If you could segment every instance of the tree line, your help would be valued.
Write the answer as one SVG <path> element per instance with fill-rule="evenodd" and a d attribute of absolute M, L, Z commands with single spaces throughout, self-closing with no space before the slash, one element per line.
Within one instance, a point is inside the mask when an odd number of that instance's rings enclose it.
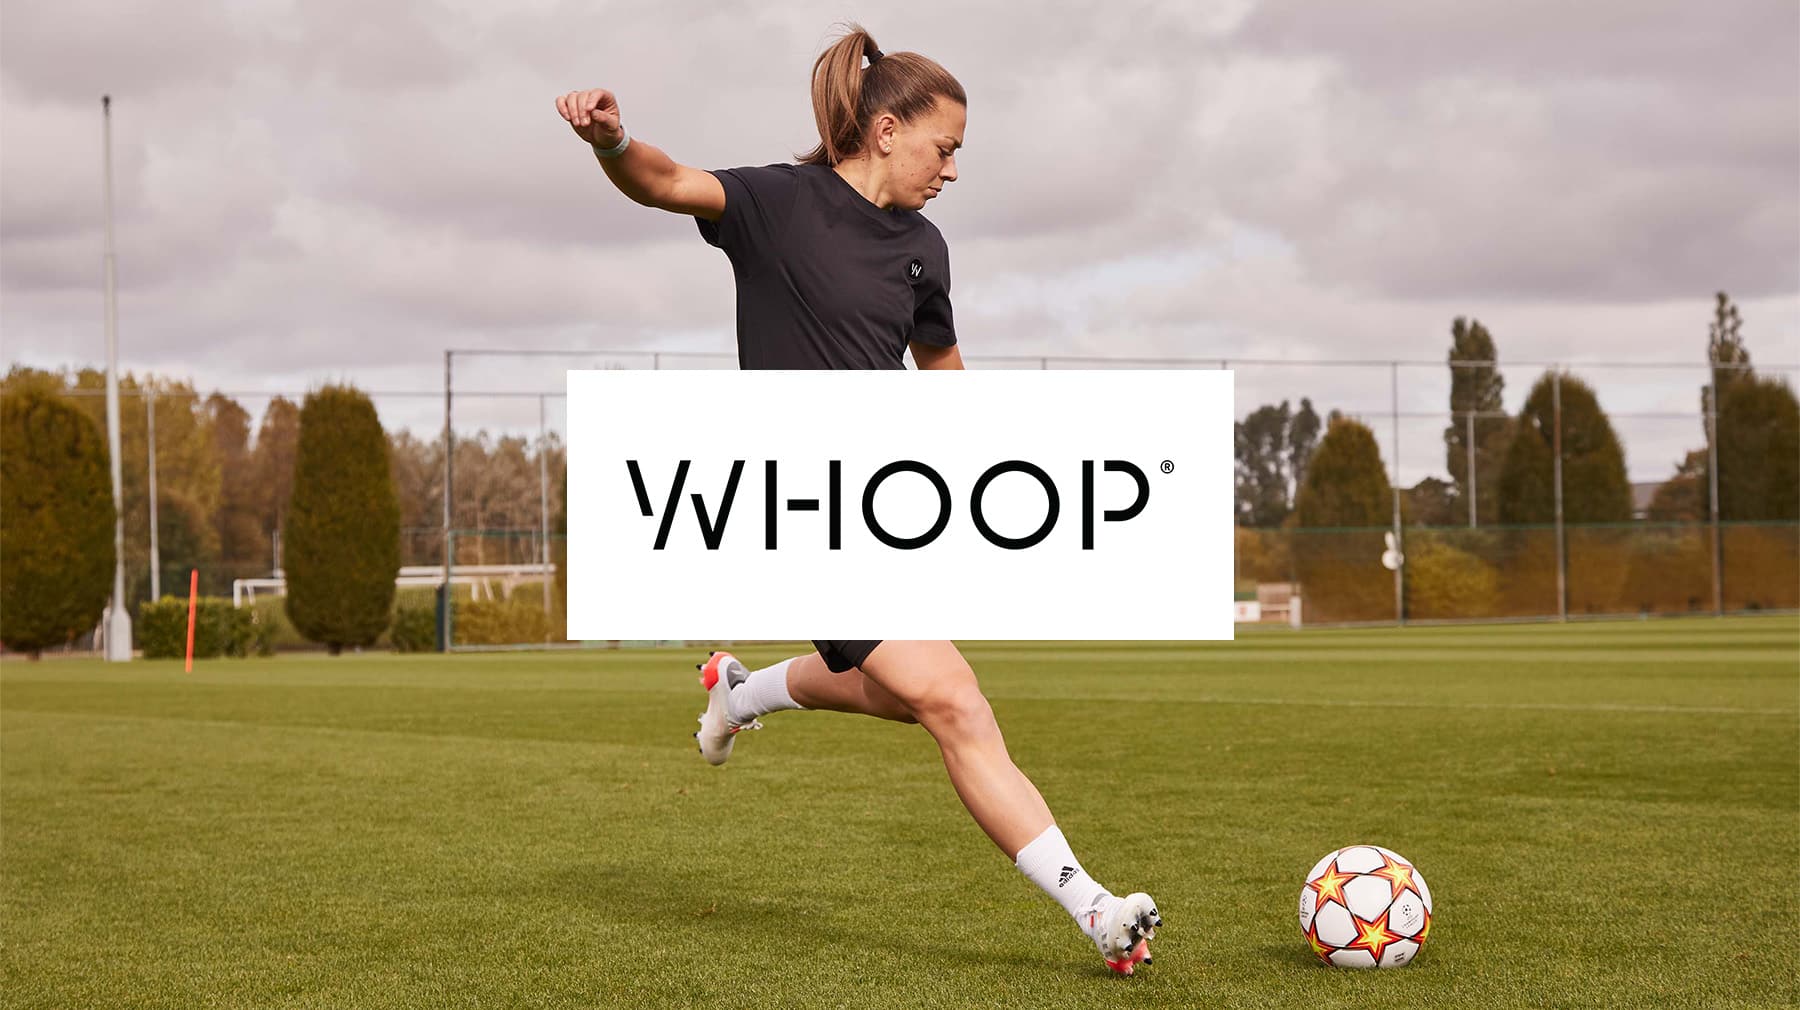
<path fill-rule="evenodd" d="M 1546 524 L 1554 521 L 1556 449 L 1560 437 L 1564 522 L 1582 524 L 1627 522 L 1634 514 L 1622 445 L 1592 386 L 1571 372 L 1538 376 L 1517 415 L 1503 407 L 1504 382 L 1494 335 L 1478 320 L 1459 317 L 1451 325 L 1449 409 L 1452 419 L 1443 431 L 1447 480 L 1430 476 L 1400 494 L 1405 523 L 1441 527 L 1465 524 L 1472 499 L 1478 526 Z M 1719 293 L 1706 347 L 1712 381 L 1700 390 L 1701 444 L 1677 462 L 1674 473 L 1654 492 L 1647 519 L 1692 523 L 1711 518 L 1712 459 L 1717 458 L 1719 516 L 1724 522 L 1800 520 L 1800 407 L 1786 378 L 1756 373 L 1742 337 L 1740 314 L 1725 293 Z M 1392 492 L 1374 433 L 1364 424 L 1332 410 L 1323 427 L 1310 399 L 1302 399 L 1296 411 L 1286 402 L 1258 407 L 1235 426 L 1237 520 L 1240 526 L 1318 528 L 1388 526 L 1393 520 Z"/>
<path fill-rule="evenodd" d="M 126 375 L 121 416 L 122 507 L 128 604 L 137 610 L 149 589 L 149 413 L 155 423 L 157 527 L 162 575 L 175 590 L 189 568 L 203 572 L 208 593 L 223 594 L 232 578 L 287 571 L 287 614 L 304 634 L 335 649 L 372 642 L 392 617 L 395 572 L 404 563 L 440 563 L 444 444 L 384 430 L 366 394 L 330 385 L 296 403 L 274 397 L 252 435 L 250 412 L 218 392 L 203 397 L 182 380 Z M 51 372 L 15 366 L 0 384 L 0 640 L 27 651 L 65 642 L 93 628 L 111 590 L 113 509 L 104 435 L 104 376 L 97 371 Z M 1458 525 L 1470 499 L 1501 530 L 1549 524 L 1555 513 L 1554 471 L 1560 459 L 1564 522 L 1607 525 L 1632 519 L 1622 446 L 1592 387 L 1570 372 L 1546 372 L 1536 380 L 1517 415 L 1504 412 L 1496 341 L 1478 320 L 1457 318 L 1451 326 L 1451 424 L 1443 431 L 1449 480 L 1430 478 L 1402 492 L 1398 504 L 1408 525 Z M 1650 507 L 1651 517 L 1694 522 L 1708 516 L 1715 482 L 1721 519 L 1732 522 L 1800 519 L 1800 408 L 1786 379 L 1761 375 L 1752 367 L 1735 305 L 1721 292 L 1706 344 L 1713 378 L 1702 390 L 1703 446 L 1685 455 Z M 1306 398 L 1255 409 L 1236 425 L 1237 518 L 1241 527 L 1376 530 L 1392 523 L 1395 500 L 1373 431 L 1335 410 L 1322 419 Z M 460 529 L 536 529 L 543 516 L 539 451 L 553 481 L 552 521 L 562 530 L 565 483 L 563 446 L 483 433 L 456 442 L 453 524 Z M 1542 595 L 1517 577 L 1501 588 L 1497 573 L 1543 569 L 1541 537 L 1499 544 L 1496 563 L 1450 546 L 1408 553 L 1409 591 L 1465 617 L 1494 606 L 1500 589 Z M 1359 542 L 1340 563 L 1318 549 L 1262 566 L 1298 576 L 1315 602 L 1338 600 L 1347 615 L 1378 606 L 1381 586 L 1361 569 L 1378 552 Z M 1686 545 L 1636 547 L 1647 587 L 1677 564 L 1695 567 Z M 458 543 L 462 563 L 535 560 L 504 540 L 476 536 Z M 1770 552 L 1759 543 L 1739 551 L 1751 564 Z M 1607 592 L 1633 581 L 1614 572 Z"/>
<path fill-rule="evenodd" d="M 258 420 L 229 395 L 198 393 L 190 383 L 166 377 L 123 375 L 120 382 L 121 490 L 128 603 L 134 614 L 150 596 L 149 432 L 154 415 L 158 548 L 163 592 L 185 592 L 188 570 L 200 570 L 203 593 L 226 595 L 234 578 L 267 576 L 279 566 L 294 573 L 292 504 L 302 489 L 301 440 L 303 405 L 284 397 L 272 398 Z M 78 552 L 84 566 L 104 557 L 105 597 L 110 595 L 113 552 L 111 484 L 106 461 L 104 373 L 93 369 L 53 372 L 19 366 L 0 379 L 0 395 L 8 404 L 6 448 L 0 451 L 0 482 L 1 572 L 12 589 L 42 581 L 23 567 L 24 544 L 43 539 L 35 524 L 61 528 L 70 502 L 88 498 L 104 506 L 104 535 Z M 459 528 L 536 529 L 541 521 L 539 454 L 537 439 L 483 432 L 457 438 L 453 521 Z M 419 438 L 404 430 L 386 432 L 375 422 L 382 472 L 395 494 L 399 564 L 434 564 L 442 562 L 443 440 Z M 563 445 L 553 434 L 541 449 L 549 475 L 551 522 L 561 510 Z M 520 560 L 495 554 L 505 544 L 473 537 L 458 543 L 458 560 L 467 563 Z M 97 451 L 100 481 L 96 489 L 60 474 L 67 454 L 84 459 Z"/>

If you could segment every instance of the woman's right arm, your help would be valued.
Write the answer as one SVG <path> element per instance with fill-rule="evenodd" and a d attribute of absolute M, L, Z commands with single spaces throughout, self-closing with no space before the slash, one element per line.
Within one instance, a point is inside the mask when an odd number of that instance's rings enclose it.
<path fill-rule="evenodd" d="M 717 222 L 723 214 L 726 198 L 722 185 L 711 173 L 676 163 L 661 150 L 635 137 L 619 157 L 598 159 L 607 176 L 622 193 L 639 204 Z M 623 137 L 617 97 L 603 88 L 571 92 L 556 99 L 557 110 L 583 141 L 598 148 L 613 148 Z"/>

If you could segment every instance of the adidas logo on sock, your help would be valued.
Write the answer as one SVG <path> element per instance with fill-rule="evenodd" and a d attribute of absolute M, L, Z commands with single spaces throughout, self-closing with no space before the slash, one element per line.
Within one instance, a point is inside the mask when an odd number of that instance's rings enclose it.
<path fill-rule="evenodd" d="M 1069 881 L 1076 874 L 1077 870 L 1074 866 L 1063 866 L 1059 875 L 1059 888 L 1066 885 Z"/>

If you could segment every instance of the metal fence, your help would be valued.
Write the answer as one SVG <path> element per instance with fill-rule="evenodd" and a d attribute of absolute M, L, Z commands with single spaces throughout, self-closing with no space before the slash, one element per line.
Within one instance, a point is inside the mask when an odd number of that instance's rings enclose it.
<path fill-rule="evenodd" d="M 1625 450 L 1629 475 L 1640 487 L 1665 480 L 1689 449 L 1718 447 L 1701 396 L 1715 367 L 1707 362 L 1355 360 L 1315 361 L 1250 358 L 968 356 L 965 363 L 975 369 L 1229 369 L 1234 372 L 1238 417 L 1265 403 L 1311 399 L 1321 417 L 1334 409 L 1374 429 L 1396 498 L 1393 520 L 1386 527 L 1339 530 L 1238 528 L 1239 588 L 1274 583 L 1298 588 L 1307 623 L 1527 619 L 1795 609 L 1800 529 L 1795 523 L 1727 523 L 1718 518 L 1716 488 L 1707 489 L 1706 513 L 1700 522 L 1575 525 L 1561 521 L 1561 452 L 1552 453 L 1558 516 L 1545 526 L 1503 527 L 1481 522 L 1480 500 L 1493 492 L 1472 480 L 1462 501 L 1467 521 L 1455 527 L 1403 523 L 1398 493 L 1423 478 L 1447 472 L 1445 428 L 1457 425 L 1470 435 L 1477 421 L 1511 414 L 1449 411 L 1450 368 L 1494 365 L 1511 381 L 1515 399 L 1542 372 L 1579 375 L 1595 390 Z M 404 532 L 402 564 L 443 565 L 452 579 L 459 564 L 532 564 L 554 568 L 559 541 L 550 519 L 559 510 L 542 448 L 566 426 L 565 368 L 735 369 L 735 353 L 634 351 L 453 349 L 444 353 L 443 388 L 369 391 L 388 429 L 407 428 L 446 443 L 442 523 Z M 454 444 L 477 430 L 529 437 L 540 461 L 538 521 L 532 529 L 456 529 L 449 506 L 455 492 Z M 445 629 L 456 648 L 508 643 L 477 641 L 506 622 L 466 624 L 474 599 L 452 592 Z M 528 594 L 555 640 L 563 627 L 559 591 L 541 585 Z M 137 391 L 144 403 L 149 445 L 137 479 L 156 483 L 155 395 Z M 280 395 L 299 402 L 305 391 L 242 390 L 225 393 L 252 410 Z M 1385 532 L 1394 535 L 1406 562 L 1393 573 L 1381 566 Z M 267 576 L 274 565 L 235 558 L 231 578 Z M 152 523 L 149 576 L 155 590 L 168 574 L 159 566 Z M 1760 363 L 1757 372 L 1800 378 L 1800 365 Z M 1471 475 L 1476 439 L 1464 436 Z M 516 586 L 496 590 L 501 601 L 517 595 Z M 542 641 L 537 627 L 521 642 Z"/>
<path fill-rule="evenodd" d="M 1305 624 L 1523 620 L 1791 611 L 1800 606 L 1800 524 L 1789 522 L 1735 523 L 1635 523 L 1402 528 L 1404 562 L 1395 573 L 1382 566 L 1386 529 L 1239 529 L 1237 560 L 1240 582 L 1297 586 Z"/>
<path fill-rule="evenodd" d="M 1800 577 L 1800 527 L 1793 523 L 1722 523 L 1714 479 L 1702 522 L 1577 525 L 1562 521 L 1561 376 L 1579 374 L 1596 390 L 1627 453 L 1628 468 L 1639 486 L 1666 478 L 1690 448 L 1716 449 L 1716 418 L 1701 411 L 1716 366 L 1707 362 L 1589 361 L 1456 362 L 1413 360 L 1308 361 L 1237 358 L 970 356 L 970 368 L 1041 369 L 1231 369 L 1235 374 L 1239 417 L 1260 404 L 1313 398 L 1321 415 L 1332 409 L 1365 422 L 1385 440 L 1382 449 L 1395 497 L 1391 524 L 1348 530 L 1238 529 L 1239 586 L 1280 583 L 1302 596 L 1305 623 L 1534 619 L 1795 609 Z M 1474 427 L 1479 419 L 1510 417 L 1510 412 L 1449 411 L 1451 368 L 1509 369 L 1520 391 L 1541 373 L 1549 373 L 1558 410 L 1551 461 L 1555 520 L 1542 526 L 1497 526 L 1480 522 L 1480 480 L 1472 475 L 1463 498 L 1467 525 L 1428 527 L 1403 522 L 1400 495 L 1421 478 L 1445 472 L 1445 428 L 1461 427 L 1469 474 L 1476 475 Z M 548 368 L 577 368 L 728 369 L 737 366 L 733 353 L 532 350 L 446 350 L 442 437 L 449 440 L 483 398 L 520 395 L 503 385 L 540 381 Z M 1388 533 L 1405 562 L 1390 571 L 1382 565 Z M 1793 378 L 1800 366 L 1762 364 L 1756 369 Z M 539 385 L 540 405 L 562 396 Z M 446 512 L 443 542 L 457 541 Z M 458 382 L 458 362 L 475 373 Z M 1718 475 L 1716 451 L 1708 472 Z"/>

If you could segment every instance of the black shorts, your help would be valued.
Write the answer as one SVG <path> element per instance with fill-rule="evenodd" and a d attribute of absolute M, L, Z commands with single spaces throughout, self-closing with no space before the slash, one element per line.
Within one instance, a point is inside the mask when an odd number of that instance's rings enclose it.
<path fill-rule="evenodd" d="M 841 673 L 862 665 L 881 640 L 813 640 L 813 644 L 827 664 L 829 670 L 834 673 Z"/>

